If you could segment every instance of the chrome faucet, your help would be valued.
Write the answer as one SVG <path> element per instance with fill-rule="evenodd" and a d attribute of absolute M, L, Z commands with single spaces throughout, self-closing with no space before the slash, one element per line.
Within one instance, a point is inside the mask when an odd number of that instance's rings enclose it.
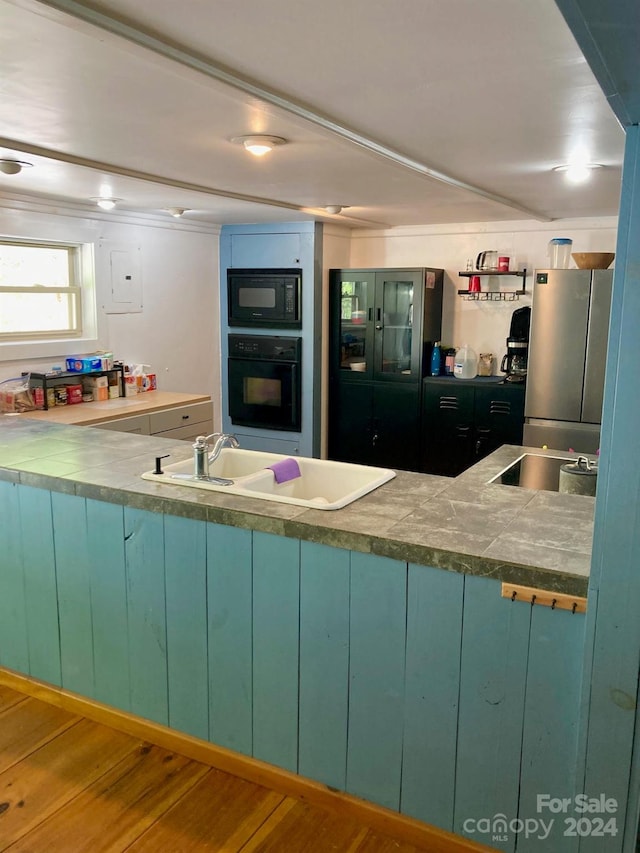
<path fill-rule="evenodd" d="M 217 436 L 214 446 L 208 458 L 208 464 L 213 463 L 218 457 L 221 451 L 224 447 L 237 448 L 239 447 L 239 442 L 234 434 L 215 433 L 206 438 L 205 441 Z"/>
<path fill-rule="evenodd" d="M 215 461 L 218 457 L 223 447 L 231 447 L 235 448 L 239 447 L 239 443 L 235 436 L 230 434 L 214 433 L 207 436 L 198 436 L 192 446 L 194 453 L 194 479 L 205 480 L 221 485 L 231 485 L 234 480 L 218 477 L 211 477 L 209 474 L 209 464 Z M 212 451 L 209 454 L 209 440 L 216 438 Z"/>

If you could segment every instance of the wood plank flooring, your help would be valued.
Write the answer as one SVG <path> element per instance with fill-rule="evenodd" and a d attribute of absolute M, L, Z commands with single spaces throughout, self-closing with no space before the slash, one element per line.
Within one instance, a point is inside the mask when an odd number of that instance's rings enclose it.
<path fill-rule="evenodd" d="M 426 850 L 383 835 L 357 821 L 254 784 L 78 716 L 0 685 L 0 850 L 15 853 L 200 853 L 330 853 L 422 853 Z"/>

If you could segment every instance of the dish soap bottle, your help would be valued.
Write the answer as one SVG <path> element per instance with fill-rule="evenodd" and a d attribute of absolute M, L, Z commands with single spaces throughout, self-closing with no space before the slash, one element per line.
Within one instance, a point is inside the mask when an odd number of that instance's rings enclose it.
<path fill-rule="evenodd" d="M 431 376 L 439 376 L 441 372 L 441 342 L 436 341 L 433 346 L 431 358 Z"/>
<path fill-rule="evenodd" d="M 469 379 L 474 378 L 477 374 L 477 355 L 472 348 L 466 344 L 456 351 L 454 366 L 454 376 L 461 379 Z"/>

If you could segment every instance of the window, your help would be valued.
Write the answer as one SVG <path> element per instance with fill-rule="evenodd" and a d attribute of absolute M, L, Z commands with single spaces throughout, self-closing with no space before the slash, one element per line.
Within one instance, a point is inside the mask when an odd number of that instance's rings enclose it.
<path fill-rule="evenodd" d="M 83 318 L 80 281 L 80 247 L 73 245 L 38 243 L 10 240 L 0 240 L 0 341 L 42 341 L 54 339 L 80 337 L 83 331 Z"/>

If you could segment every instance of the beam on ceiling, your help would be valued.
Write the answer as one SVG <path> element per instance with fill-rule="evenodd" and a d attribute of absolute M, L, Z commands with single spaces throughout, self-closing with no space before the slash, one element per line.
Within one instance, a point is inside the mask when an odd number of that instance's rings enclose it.
<path fill-rule="evenodd" d="M 131 42 L 175 62 L 179 63 L 224 84 L 305 120 L 402 167 L 443 184 L 462 190 L 517 211 L 539 221 L 550 221 L 550 217 L 521 205 L 515 201 L 471 184 L 433 168 L 371 138 L 278 92 L 267 89 L 259 83 L 211 60 L 120 18 L 76 0 L 37 0 L 36 5 L 52 8 Z"/>

